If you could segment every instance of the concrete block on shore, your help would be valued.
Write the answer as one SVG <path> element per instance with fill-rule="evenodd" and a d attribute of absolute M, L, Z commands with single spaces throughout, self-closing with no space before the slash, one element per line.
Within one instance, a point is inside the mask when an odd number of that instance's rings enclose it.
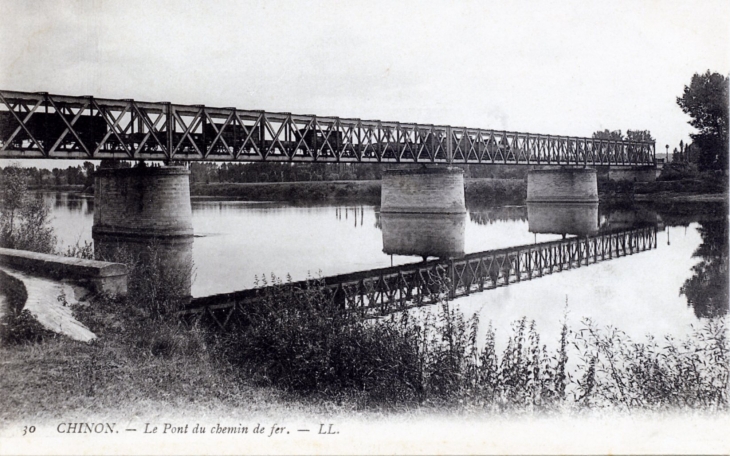
<path fill-rule="evenodd" d="M 32 252 L 28 251 L 0 248 L 0 264 L 31 275 L 49 278 L 56 280 L 74 282 L 95 292 L 109 294 L 117 296 L 125 296 L 127 292 L 127 266 L 120 263 L 113 263 Z"/>

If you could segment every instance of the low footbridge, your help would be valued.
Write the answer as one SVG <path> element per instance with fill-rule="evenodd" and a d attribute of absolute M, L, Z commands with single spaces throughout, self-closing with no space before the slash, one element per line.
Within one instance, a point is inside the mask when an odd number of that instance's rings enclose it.
<path fill-rule="evenodd" d="M 655 167 L 655 142 L 610 140 L 464 127 L 298 114 L 132 100 L 121 100 L 0 90 L 0 158 L 27 159 L 34 158 L 187 161 L 236 161 L 333 162 L 443 164 L 511 164 L 516 165 Z"/>
<path fill-rule="evenodd" d="M 657 243 L 657 227 L 652 225 L 638 228 L 610 232 L 469 254 L 459 259 L 436 260 L 327 277 L 316 280 L 295 282 L 287 284 L 195 298 L 179 313 L 187 320 L 217 326 L 224 330 L 246 321 L 246 313 L 269 294 L 288 292 L 301 297 L 303 290 L 321 286 L 326 295 L 334 303 L 365 318 L 379 317 L 416 307 L 434 304 L 445 298 L 449 300 L 479 292 L 538 278 L 654 249 Z"/>

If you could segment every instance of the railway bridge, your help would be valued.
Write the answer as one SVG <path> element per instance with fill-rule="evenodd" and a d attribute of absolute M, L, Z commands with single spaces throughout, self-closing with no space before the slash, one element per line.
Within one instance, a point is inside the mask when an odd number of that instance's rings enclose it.
<path fill-rule="evenodd" d="M 189 172 L 186 167 L 172 165 L 193 161 L 288 162 L 293 164 L 305 162 L 342 163 L 414 164 L 415 168 L 385 171 L 381 191 L 381 213 L 398 213 L 465 214 L 463 172 L 456 165 L 472 164 L 529 166 L 527 199 L 535 208 L 556 203 L 597 205 L 597 169 L 607 170 L 610 179 L 650 180 L 655 177 L 655 143 L 651 142 L 609 140 L 475 128 L 297 114 L 122 99 L 121 100 L 0 90 L 0 159 L 100 159 L 165 162 L 166 166 L 100 170 L 95 177 L 94 241 L 100 251 L 120 240 L 146 242 L 154 238 L 171 244 L 192 243 L 193 232 L 189 190 Z"/>

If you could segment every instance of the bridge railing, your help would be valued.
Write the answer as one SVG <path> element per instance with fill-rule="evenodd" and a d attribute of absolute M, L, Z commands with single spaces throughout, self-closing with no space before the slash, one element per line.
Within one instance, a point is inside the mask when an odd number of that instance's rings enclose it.
<path fill-rule="evenodd" d="M 317 281 L 294 282 L 286 285 L 293 293 L 313 287 L 323 287 L 332 302 L 365 318 L 382 316 L 416 307 L 434 304 L 444 299 L 452 299 L 549 275 L 657 248 L 657 229 L 654 225 L 641 228 L 548 242 L 469 254 L 457 260 L 437 260 L 322 278 Z M 226 329 L 231 322 L 237 321 L 268 292 L 267 287 L 198 298 L 194 298 L 182 314 L 185 318 L 201 320 Z"/>
<path fill-rule="evenodd" d="M 495 164 L 654 166 L 655 142 L 618 141 L 459 127 L 343 118 L 153 102 L 6 91 L 0 91 L 0 158 L 122 159 L 131 160 L 333 162 Z"/>

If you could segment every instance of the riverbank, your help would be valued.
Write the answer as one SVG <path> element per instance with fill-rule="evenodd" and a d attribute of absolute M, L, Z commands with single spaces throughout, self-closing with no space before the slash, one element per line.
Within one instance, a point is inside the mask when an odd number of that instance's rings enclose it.
<path fill-rule="evenodd" d="M 245 200 L 250 201 L 327 202 L 353 202 L 376 205 L 380 203 L 381 180 L 350 180 L 344 181 L 273 182 L 257 183 L 193 183 L 190 187 L 191 198 L 205 198 Z M 645 182 L 626 182 L 598 181 L 599 198 L 603 202 L 613 203 L 622 202 L 722 202 L 728 200 L 727 181 L 722 179 L 682 179 L 684 180 Z M 468 204 L 479 204 L 520 205 L 525 204 L 527 184 L 524 179 L 465 178 L 465 197 Z M 93 195 L 93 187 L 85 188 L 79 184 L 47 187 L 30 187 L 36 191 L 81 192 Z"/>
<path fill-rule="evenodd" d="M 363 180 L 361 181 L 337 181 L 258 183 L 231 183 L 191 184 L 191 197 L 206 197 L 227 198 L 257 201 L 311 201 L 315 202 L 330 201 L 353 201 L 363 203 L 380 204 L 381 180 Z M 502 179 L 480 178 L 478 179 L 465 179 L 465 198 L 469 202 L 497 201 L 501 204 L 523 204 L 526 197 L 526 182 L 521 179 Z"/>
<path fill-rule="evenodd" d="M 698 178 L 648 182 L 626 182 L 598 181 L 599 198 L 603 202 L 655 202 L 659 204 L 693 202 L 728 202 L 728 185 L 727 178 L 718 177 L 702 179 Z"/>
<path fill-rule="evenodd" d="M 365 180 L 361 181 L 321 181 L 299 182 L 253 183 L 197 183 L 191 184 L 191 197 L 206 197 L 225 198 L 254 201 L 326 201 L 330 200 L 353 201 L 376 204 L 380 202 L 380 180 Z"/>
<path fill-rule="evenodd" d="M 545 413 L 560 419 L 579 416 L 592 408 L 635 413 L 693 409 L 720 414 L 727 410 L 726 366 L 709 360 L 713 353 L 727 353 L 722 320 L 699 328 L 684 350 L 669 349 L 667 358 L 655 343 L 616 353 L 602 346 L 604 339 L 625 347 L 635 347 L 626 336 L 608 334 L 598 327 L 589 326 L 591 338 L 582 337 L 586 326 L 563 327 L 562 333 L 549 335 L 561 339 L 558 352 L 541 354 L 535 326 L 523 318 L 515 323 L 510 334 L 516 343 L 495 351 L 493 330 L 489 328 L 483 348 L 469 335 L 474 323 L 445 308 L 435 320 L 413 321 L 383 320 L 366 324 L 350 320 L 335 307 L 329 307 L 314 294 L 316 305 L 297 314 L 277 311 L 250 315 L 260 323 L 226 333 L 185 326 L 170 318 L 155 318 L 133 304 L 103 300 L 74 308 L 75 315 L 100 337 L 87 343 L 47 334 L 0 347 L 1 382 L 0 429 L 21 423 L 56 423 L 94 420 L 148 422 L 186 416 L 218 422 L 223 418 L 243 423 L 264 416 L 276 422 L 345 420 L 362 417 L 434 417 L 450 415 L 483 419 L 518 416 L 538 417 Z M 603 376 L 609 352 L 621 358 L 614 376 Z M 616 396 L 617 380 L 623 386 L 631 402 Z M 663 372 L 647 386 L 640 380 L 657 372 Z M 291 304 L 276 300 L 269 304 L 289 309 Z M 586 362 L 595 355 L 596 374 Z"/>

